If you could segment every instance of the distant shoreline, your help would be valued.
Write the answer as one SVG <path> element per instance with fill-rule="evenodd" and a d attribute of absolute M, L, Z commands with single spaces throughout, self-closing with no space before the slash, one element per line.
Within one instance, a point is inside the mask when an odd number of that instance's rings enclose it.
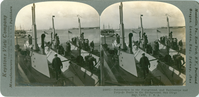
<path fill-rule="evenodd" d="M 83 27 L 80 29 L 98 29 L 103 30 L 102 28 L 100 29 L 100 27 Z M 187 26 L 172 26 L 169 28 L 174 29 L 180 28 L 184 28 Z M 155 27 L 153 28 L 143 28 L 146 29 L 167 29 L 167 27 Z M 72 28 L 62 29 L 58 29 L 54 28 L 57 30 L 76 30 L 80 28 Z M 139 27 L 137 28 L 124 28 L 127 30 L 136 30 L 141 29 Z M 51 30 L 53 29 L 51 29 L 36 29 L 39 30 L 45 30 L 43 31 L 48 30 L 46 31 Z M 115 29 L 111 28 L 110 29 L 116 30 L 120 30 L 117 28 L 113 28 Z M 30 30 L 24 30 L 27 31 L 32 31 Z"/>

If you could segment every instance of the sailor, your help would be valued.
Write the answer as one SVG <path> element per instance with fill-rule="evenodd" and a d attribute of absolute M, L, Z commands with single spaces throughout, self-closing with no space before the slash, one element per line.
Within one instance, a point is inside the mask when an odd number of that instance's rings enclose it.
<path fill-rule="evenodd" d="M 85 60 L 86 60 L 89 66 L 89 68 L 91 72 L 92 73 L 93 73 L 94 67 L 94 63 L 92 62 L 95 62 L 95 65 L 97 63 L 96 60 L 92 55 L 92 54 L 87 55 L 89 56 L 85 56 Z"/>
<path fill-rule="evenodd" d="M 30 35 L 28 35 L 28 40 L 30 46 L 32 43 L 32 36 Z"/>
<path fill-rule="evenodd" d="M 159 48 L 159 44 L 156 40 L 155 42 L 154 40 L 153 47 L 152 55 L 154 55 L 158 54 Z"/>
<path fill-rule="evenodd" d="M 45 54 L 44 49 L 44 40 L 46 36 L 45 34 L 45 30 L 43 34 L 41 34 L 41 43 L 42 53 Z"/>
<path fill-rule="evenodd" d="M 174 50 L 177 50 L 178 51 L 177 38 L 174 38 L 173 41 L 173 46 Z"/>
<path fill-rule="evenodd" d="M 170 40 L 169 44 L 170 42 L 170 47 L 173 48 L 174 48 L 173 41 L 173 39 L 168 39 Z"/>
<path fill-rule="evenodd" d="M 169 34 L 169 39 L 172 39 L 173 38 L 172 35 L 173 32 L 171 31 Z"/>
<path fill-rule="evenodd" d="M 140 57 L 140 61 L 139 61 L 142 69 L 143 71 L 144 79 L 145 79 L 147 74 L 149 73 L 150 63 L 148 59 L 145 55 L 145 53 L 143 53 L 141 59 Z"/>
<path fill-rule="evenodd" d="M 163 43 L 163 37 L 164 36 L 160 37 L 159 41 L 161 42 L 159 43 Z"/>
<path fill-rule="evenodd" d="M 166 49 L 166 54 L 169 54 L 170 45 L 170 41 L 167 37 L 166 39 L 166 43 L 165 41 Z"/>
<path fill-rule="evenodd" d="M 89 51 L 90 49 L 89 44 L 89 40 L 87 38 L 85 41 L 86 46 L 86 50 Z"/>
<path fill-rule="evenodd" d="M 66 51 L 69 53 L 71 50 L 71 46 L 69 42 L 67 42 Z"/>
<path fill-rule="evenodd" d="M 80 36 L 80 39 L 83 40 L 84 40 L 84 32 L 82 32 Z"/>
<path fill-rule="evenodd" d="M 76 43 L 77 47 L 82 48 L 83 48 L 83 41 L 80 41 L 82 40 L 78 38 L 80 37 L 76 37 Z"/>
<path fill-rule="evenodd" d="M 89 40 L 88 39 L 84 39 L 82 43 L 83 50 L 84 48 L 87 52 L 89 49 Z"/>
<path fill-rule="evenodd" d="M 146 34 L 145 31 L 142 35 L 142 38 L 144 38 Z"/>
<path fill-rule="evenodd" d="M 143 40 L 143 47 L 144 51 L 148 42 L 147 34 L 146 36 L 144 33 Z"/>
<path fill-rule="evenodd" d="M 57 33 L 55 33 L 54 38 L 55 40 L 57 36 Z"/>
<path fill-rule="evenodd" d="M 113 41 L 112 46 L 114 50 L 115 53 L 118 53 L 118 51 L 120 48 L 120 37 L 117 33 L 115 38 L 117 38 Z"/>
<path fill-rule="evenodd" d="M 93 52 L 94 50 L 94 42 L 92 42 L 94 41 L 90 42 L 90 51 Z"/>
<path fill-rule="evenodd" d="M 183 47 L 183 43 L 181 39 L 178 44 L 179 48 L 179 52 L 182 52 Z"/>
<path fill-rule="evenodd" d="M 50 42 L 51 41 L 47 42 L 47 44 L 48 49 L 49 51 L 52 45 L 52 43 Z"/>
<path fill-rule="evenodd" d="M 165 44 L 165 36 L 161 36 L 163 37 L 160 37 L 160 42 L 163 44 Z"/>
<path fill-rule="evenodd" d="M 71 38 L 72 43 L 74 44 L 74 42 L 75 38 L 73 38 L 75 37 Z"/>
<path fill-rule="evenodd" d="M 80 44 L 78 44 L 82 47 L 81 48 L 85 50 L 86 46 L 85 45 L 85 39 L 82 40 L 81 38 L 79 41 Z"/>
<path fill-rule="evenodd" d="M 62 55 L 63 53 L 64 55 L 64 49 L 62 45 L 58 45 L 57 53 Z"/>
<path fill-rule="evenodd" d="M 119 44 L 120 42 L 120 35 L 116 34 L 116 43 Z"/>
<path fill-rule="evenodd" d="M 54 46 L 55 50 L 57 50 L 59 46 L 60 42 L 59 37 L 58 38 L 57 34 L 56 32 L 55 41 L 55 45 Z"/>
<path fill-rule="evenodd" d="M 61 68 L 63 68 L 63 65 L 60 58 L 59 58 L 57 54 L 54 55 L 55 57 L 52 62 L 53 69 L 55 70 L 56 74 L 56 80 L 58 80 L 58 77 L 61 73 Z"/>
<path fill-rule="evenodd" d="M 163 44 L 165 44 L 166 38 L 168 37 L 164 36 L 163 37 Z"/>
<path fill-rule="evenodd" d="M 83 56 L 82 55 L 78 55 L 75 59 L 75 60 L 77 64 L 77 65 L 82 66 L 83 66 L 85 62 Z M 71 58 L 72 58 L 72 57 L 71 56 Z"/>
<path fill-rule="evenodd" d="M 184 59 L 180 54 L 181 53 L 177 53 L 179 54 L 173 55 L 174 62 L 177 66 L 177 67 L 181 73 L 182 66 L 183 66 L 185 62 Z M 182 62 L 183 60 L 183 64 Z"/>
<path fill-rule="evenodd" d="M 71 50 L 71 46 L 69 42 L 68 42 L 61 44 L 63 48 L 64 52 L 63 50 L 64 53 L 64 57 L 65 56 L 69 54 Z"/>
<path fill-rule="evenodd" d="M 169 65 L 171 65 L 172 61 L 171 55 L 167 54 L 166 54 L 164 58 L 165 63 Z"/>
<path fill-rule="evenodd" d="M 149 44 L 148 43 L 146 47 L 146 51 L 148 54 L 152 54 L 152 48 L 150 43 Z"/>
<path fill-rule="evenodd" d="M 133 41 L 134 43 L 135 44 L 132 46 L 136 46 L 136 49 L 137 51 L 140 46 L 140 41 Z"/>

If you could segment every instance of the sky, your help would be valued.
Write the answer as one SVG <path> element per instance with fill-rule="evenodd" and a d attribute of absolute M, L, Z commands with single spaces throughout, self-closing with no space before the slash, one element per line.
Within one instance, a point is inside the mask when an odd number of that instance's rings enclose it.
<path fill-rule="evenodd" d="M 63 29 L 74 28 L 78 28 L 78 20 L 77 15 L 79 15 L 80 16 L 81 24 L 82 27 L 99 27 L 99 15 L 97 11 L 93 8 L 90 6 L 86 4 L 74 2 L 61 2 L 55 1 L 57 2 L 47 2 L 35 3 L 36 22 L 37 28 L 38 29 L 48 29 L 51 27 L 52 29 L 52 15 L 54 15 L 55 29 Z M 33 4 L 31 4 L 24 7 L 19 11 L 17 15 L 15 24 L 17 29 L 27 29 L 25 30 L 31 29 L 32 23 L 32 12 L 31 8 Z"/>
<path fill-rule="evenodd" d="M 143 15 L 142 19 L 144 28 L 150 28 L 165 27 L 167 26 L 166 15 L 166 13 L 169 17 L 169 20 L 170 26 L 185 26 L 185 20 L 183 15 L 181 11 L 176 7 L 175 6 L 168 3 L 157 2 L 143 1 L 133 1 L 129 2 L 123 2 L 123 12 L 124 28 L 136 28 L 140 27 L 140 17 L 141 13 Z M 119 7 L 120 3 L 116 3 L 116 4 L 111 5 L 104 10 L 101 15 L 100 20 L 100 26 L 103 27 L 103 24 L 107 29 L 109 25 L 111 29 L 112 28 L 119 28 Z"/>
<path fill-rule="evenodd" d="M 58 2 L 59 1 L 49 2 L 35 3 L 36 9 L 36 21 L 37 29 L 48 29 L 52 27 L 52 15 L 55 15 L 54 21 L 55 23 L 55 29 L 60 29 L 77 28 L 78 24 L 77 15 L 80 15 L 82 28 L 83 27 L 97 27 L 101 26 L 101 28 L 103 28 L 103 24 L 107 29 L 109 25 L 111 29 L 112 28 L 117 29 L 119 28 L 119 7 L 120 3 L 113 4 L 108 7 L 102 12 L 101 16 L 99 16 L 98 12 L 92 7 L 86 4 L 75 2 L 66 2 L 62 1 Z M 123 2 L 124 27 L 128 29 L 141 27 L 140 26 L 140 17 L 141 13 L 143 15 L 142 19 L 144 28 L 150 28 L 165 27 L 167 26 L 166 15 L 167 13 L 169 17 L 170 26 L 185 26 L 185 24 L 184 17 L 182 13 L 178 8 L 173 5 L 166 3 L 159 2 L 143 1 L 131 1 L 129 2 Z M 32 21 L 31 8 L 32 4 L 31 4 L 22 8 L 17 15 L 16 20 L 16 28 L 19 29 L 27 29 L 25 30 L 31 29 Z"/>

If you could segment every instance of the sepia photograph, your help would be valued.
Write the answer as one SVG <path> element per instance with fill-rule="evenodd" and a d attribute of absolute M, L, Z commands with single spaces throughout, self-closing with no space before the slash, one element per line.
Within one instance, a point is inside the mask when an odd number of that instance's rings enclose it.
<path fill-rule="evenodd" d="M 18 86 L 99 86 L 100 64 L 100 59 L 99 61 L 100 53 L 100 39 L 99 18 L 99 14 L 95 9 L 88 5 L 83 3 L 73 2 L 65 2 L 63 1 L 57 2 L 43 2 L 30 4 L 22 8 L 18 13 L 16 17 L 15 28 L 15 85 Z"/>
<path fill-rule="evenodd" d="M 183 13 L 174 5 L 167 3 L 151 1 L 130 1 L 128 2 L 122 2 L 113 4 L 106 8 L 102 13 L 100 17 L 100 27 L 101 33 L 100 37 L 101 41 L 101 63 L 103 75 L 102 84 L 106 86 L 175 86 L 185 86 L 186 84 L 186 34 L 185 19 Z"/>
<path fill-rule="evenodd" d="M 199 3 L 194 0 L 186 1 L 174 0 L 162 1 L 158 0 L 150 1 L 145 1 L 141 0 L 137 1 L 113 0 L 82 0 L 72 1 L 64 0 L 58 1 L 50 0 L 3 0 L 1 4 L 1 57 L 0 96 L 50 96 L 81 97 L 185 97 L 197 97 L 199 88 L 198 81 L 199 66 L 198 63 L 198 30 L 199 26 L 198 21 L 198 15 Z"/>

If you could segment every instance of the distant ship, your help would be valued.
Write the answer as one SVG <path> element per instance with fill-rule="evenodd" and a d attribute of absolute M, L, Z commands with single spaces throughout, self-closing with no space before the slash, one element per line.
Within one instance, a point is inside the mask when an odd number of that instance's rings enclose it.
<path fill-rule="evenodd" d="M 15 36 L 17 36 L 19 38 L 24 38 L 28 35 L 25 34 L 27 34 L 25 30 L 15 30 Z"/>
<path fill-rule="evenodd" d="M 103 29 L 102 31 L 101 29 L 101 34 L 102 36 L 111 37 L 115 36 L 115 30 L 113 29 Z"/>

